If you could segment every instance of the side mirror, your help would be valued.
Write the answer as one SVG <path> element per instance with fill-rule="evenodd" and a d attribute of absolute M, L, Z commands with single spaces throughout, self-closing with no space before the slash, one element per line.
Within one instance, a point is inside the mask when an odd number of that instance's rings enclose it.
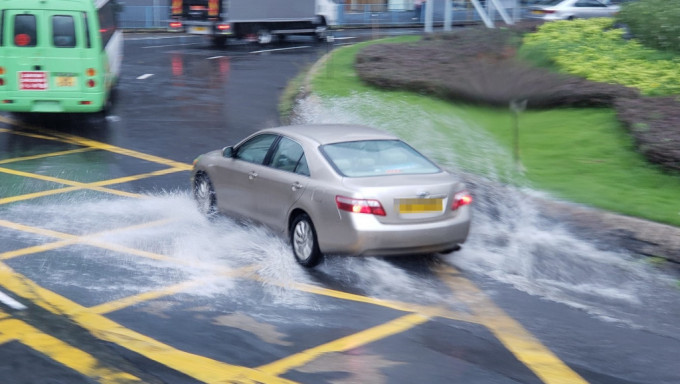
<path fill-rule="evenodd" d="M 223 149 L 223 157 L 228 158 L 232 158 L 234 154 L 234 151 L 232 146 L 228 146 Z"/>

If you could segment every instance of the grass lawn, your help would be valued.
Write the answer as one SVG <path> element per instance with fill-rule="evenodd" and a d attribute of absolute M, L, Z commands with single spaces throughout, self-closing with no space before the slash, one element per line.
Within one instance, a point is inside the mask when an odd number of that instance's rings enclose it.
<path fill-rule="evenodd" d="M 459 104 L 409 92 L 379 90 L 361 83 L 353 68 L 355 54 L 366 42 L 336 50 L 312 80 L 313 91 L 326 103 L 334 103 L 339 100 L 355 99 L 351 108 L 353 112 L 365 117 L 365 123 L 391 130 L 439 161 L 451 162 L 450 154 L 455 152 L 455 164 L 463 170 L 492 177 L 504 182 L 526 185 L 564 199 L 680 227 L 680 175 L 667 174 L 647 162 L 633 148 L 632 139 L 617 120 L 613 108 L 572 108 L 522 112 L 519 116 L 520 159 L 525 171 L 520 175 L 516 170 L 513 159 L 513 115 L 509 110 Z M 401 37 L 385 40 L 392 42 L 414 41 L 419 37 Z"/>

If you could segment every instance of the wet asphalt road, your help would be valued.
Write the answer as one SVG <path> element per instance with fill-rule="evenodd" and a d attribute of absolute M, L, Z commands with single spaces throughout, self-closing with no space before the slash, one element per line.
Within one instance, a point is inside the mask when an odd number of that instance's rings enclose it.
<path fill-rule="evenodd" d="M 257 129 L 279 124 L 277 104 L 287 82 L 332 48 L 302 39 L 274 47 L 277 51 L 252 53 L 262 48 L 247 44 L 215 49 L 199 38 L 175 35 L 131 35 L 126 40 L 126 55 L 115 107 L 108 117 L 51 116 L 39 119 L 0 115 L 0 171 L 0 290 L 28 307 L 21 311 L 0 304 L 0 383 L 187 383 L 216 382 L 387 383 L 680 383 L 676 360 L 680 344 L 676 327 L 671 324 L 655 333 L 653 325 L 605 321 L 585 311 L 525 293 L 495 279 L 454 267 L 455 257 L 403 258 L 397 260 L 330 258 L 314 272 L 296 266 L 286 244 L 263 229 L 224 218 L 211 223 L 199 216 L 188 194 L 189 164 L 198 154 L 233 143 Z M 543 250 L 558 269 L 560 252 Z M 639 275 L 622 276 L 623 285 Z M 645 312 L 644 305 L 631 311 Z"/>

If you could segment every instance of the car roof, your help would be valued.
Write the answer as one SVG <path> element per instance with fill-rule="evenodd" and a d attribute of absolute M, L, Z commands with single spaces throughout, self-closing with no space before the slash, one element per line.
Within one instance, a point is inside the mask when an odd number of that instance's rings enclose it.
<path fill-rule="evenodd" d="M 260 132 L 267 132 L 285 135 L 293 139 L 314 141 L 321 145 L 340 142 L 370 140 L 395 140 L 399 137 L 384 131 L 363 125 L 347 124 L 310 124 L 308 125 L 299 125 L 270 128 L 261 130 Z"/>

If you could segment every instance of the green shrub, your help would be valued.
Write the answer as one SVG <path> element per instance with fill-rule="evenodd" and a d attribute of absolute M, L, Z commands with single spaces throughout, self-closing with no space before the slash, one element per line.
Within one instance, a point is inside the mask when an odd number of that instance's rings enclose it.
<path fill-rule="evenodd" d="M 680 57 L 645 47 L 636 40 L 623 40 L 624 30 L 614 27 L 614 20 L 609 18 L 568 21 L 559 21 L 543 24 L 536 33 L 525 35 L 522 56 L 528 59 L 537 55 L 537 51 L 541 51 L 541 60 L 545 61 L 546 54 L 556 67 L 565 72 L 599 82 L 614 83 L 637 88 L 646 95 L 661 95 L 680 94 Z"/>
<path fill-rule="evenodd" d="M 628 26 L 635 37 L 637 39 L 645 45 L 656 49 L 672 51 L 676 53 L 680 53 L 680 1 L 674 0 L 640 0 L 624 4 L 621 10 L 617 16 L 618 21 Z"/>

